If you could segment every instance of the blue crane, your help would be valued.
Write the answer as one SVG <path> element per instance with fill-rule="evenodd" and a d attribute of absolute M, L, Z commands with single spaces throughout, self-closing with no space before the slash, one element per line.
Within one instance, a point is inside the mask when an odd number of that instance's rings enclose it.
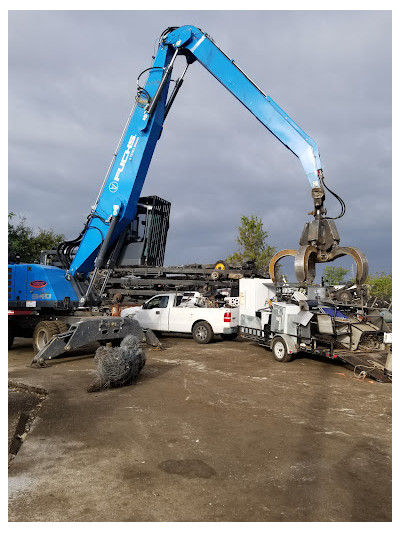
<path fill-rule="evenodd" d="M 9 300 L 20 308 L 28 298 L 19 287 L 28 280 L 30 286 L 36 281 L 46 285 L 46 296 L 40 303 L 55 307 L 65 305 L 82 306 L 95 303 L 93 285 L 99 270 L 104 268 L 110 253 L 122 238 L 127 227 L 135 217 L 138 201 L 157 142 L 160 137 L 165 119 L 183 82 L 183 78 L 190 64 L 196 61 L 202 65 L 261 122 L 264 126 L 300 160 L 311 189 L 314 206 L 314 221 L 306 223 L 301 237 L 299 250 L 284 250 L 278 253 L 271 262 L 270 273 L 274 280 L 276 263 L 286 255 L 294 255 L 296 276 L 300 282 L 311 282 L 315 275 L 315 263 L 331 261 L 346 254 L 354 258 L 357 265 L 357 283 L 364 283 L 368 273 L 368 263 L 363 253 L 355 248 L 338 246 L 340 239 L 333 219 L 326 216 L 324 178 L 318 148 L 314 140 L 300 128 L 274 100 L 268 96 L 219 48 L 208 34 L 193 26 L 188 25 L 177 28 L 168 28 L 162 33 L 152 66 L 141 73 L 138 79 L 138 89 L 135 103 L 99 194 L 79 237 L 60 246 L 59 252 L 64 268 L 41 265 L 11 265 L 12 287 L 9 291 Z M 169 95 L 171 77 L 175 61 L 178 55 L 186 56 L 186 67 Z M 77 251 L 72 258 L 70 252 L 73 247 Z M 336 196 L 342 204 L 342 216 L 344 209 L 344 202 Z M 146 82 L 142 84 L 141 79 L 147 77 Z"/>

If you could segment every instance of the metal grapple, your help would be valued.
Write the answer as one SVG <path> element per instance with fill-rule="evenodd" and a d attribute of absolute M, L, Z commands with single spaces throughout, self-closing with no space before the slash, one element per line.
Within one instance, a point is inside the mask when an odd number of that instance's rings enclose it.
<path fill-rule="evenodd" d="M 313 282 L 315 275 L 315 267 L 316 263 L 325 263 L 333 261 L 338 258 L 347 255 L 351 256 L 354 260 L 357 268 L 356 278 L 356 282 L 359 286 L 364 283 L 368 275 L 368 262 L 364 253 L 357 248 L 339 246 L 340 237 L 333 219 L 326 217 L 326 210 L 323 206 L 325 196 L 323 187 L 316 187 L 312 189 L 312 194 L 314 202 L 314 211 L 308 214 L 314 215 L 314 220 L 306 223 L 300 238 L 298 250 L 290 249 L 285 249 L 275 254 L 270 263 L 269 268 L 269 273 L 272 280 L 276 281 L 276 265 L 283 257 L 290 256 L 294 256 L 294 266 L 296 277 L 299 283 L 305 283 L 309 284 Z"/>

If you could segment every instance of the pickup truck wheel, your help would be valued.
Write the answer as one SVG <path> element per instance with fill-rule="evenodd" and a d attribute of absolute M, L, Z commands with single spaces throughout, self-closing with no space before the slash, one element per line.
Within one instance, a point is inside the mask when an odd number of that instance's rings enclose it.
<path fill-rule="evenodd" d="M 221 334 L 221 336 L 222 340 L 227 341 L 231 341 L 237 338 L 237 333 L 232 333 L 228 334 Z"/>
<path fill-rule="evenodd" d="M 283 338 L 278 336 L 278 337 L 274 338 L 272 342 L 272 346 L 271 347 L 274 358 L 279 362 L 288 362 L 292 359 L 292 354 L 288 353 L 288 350 L 287 345 L 284 339 Z"/>
<path fill-rule="evenodd" d="M 206 344 L 210 342 L 213 338 L 214 334 L 212 329 L 209 323 L 205 321 L 201 321 L 196 323 L 192 331 L 192 335 L 195 341 L 201 344 Z"/>
<path fill-rule="evenodd" d="M 40 351 L 51 338 L 59 333 L 59 328 L 56 321 L 43 321 L 39 322 L 35 328 L 33 335 L 33 348 L 36 353 Z"/>

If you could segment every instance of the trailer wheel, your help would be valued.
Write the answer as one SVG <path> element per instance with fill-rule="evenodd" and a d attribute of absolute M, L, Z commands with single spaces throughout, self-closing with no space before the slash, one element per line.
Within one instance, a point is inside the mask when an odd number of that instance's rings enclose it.
<path fill-rule="evenodd" d="M 33 348 L 35 353 L 39 352 L 52 337 L 60 332 L 56 321 L 42 321 L 37 324 L 34 331 L 33 336 Z"/>
<path fill-rule="evenodd" d="M 283 338 L 278 336 L 273 339 L 271 348 L 274 358 L 279 362 L 289 362 L 293 356 L 288 351 L 287 344 Z"/>
<path fill-rule="evenodd" d="M 213 338 L 214 334 L 212 329 L 209 323 L 205 321 L 200 321 L 193 326 L 192 335 L 195 341 L 201 344 L 206 344 L 210 342 Z"/>

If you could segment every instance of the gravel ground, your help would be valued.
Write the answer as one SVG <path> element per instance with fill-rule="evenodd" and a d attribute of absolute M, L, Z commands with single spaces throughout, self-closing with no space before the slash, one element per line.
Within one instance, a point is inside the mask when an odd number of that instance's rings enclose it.
<path fill-rule="evenodd" d="M 47 368 L 35 369 L 28 367 L 33 355 L 29 339 L 18 339 L 9 353 L 9 378 L 12 382 L 45 389 L 47 394 L 36 414 L 32 427 L 9 468 L 9 520 L 13 522 L 48 521 L 71 522 L 137 522 L 362 522 L 391 521 L 391 384 L 355 379 L 352 369 L 336 362 L 298 356 L 288 364 L 275 363 L 270 352 L 251 342 L 239 340 L 199 345 L 189 338 L 163 337 L 164 350 L 146 349 L 147 362 L 136 383 L 131 386 L 89 394 L 85 390 L 94 378 L 93 352 L 70 358 L 51 361 Z M 28 408 L 14 405 L 16 413 Z"/>

